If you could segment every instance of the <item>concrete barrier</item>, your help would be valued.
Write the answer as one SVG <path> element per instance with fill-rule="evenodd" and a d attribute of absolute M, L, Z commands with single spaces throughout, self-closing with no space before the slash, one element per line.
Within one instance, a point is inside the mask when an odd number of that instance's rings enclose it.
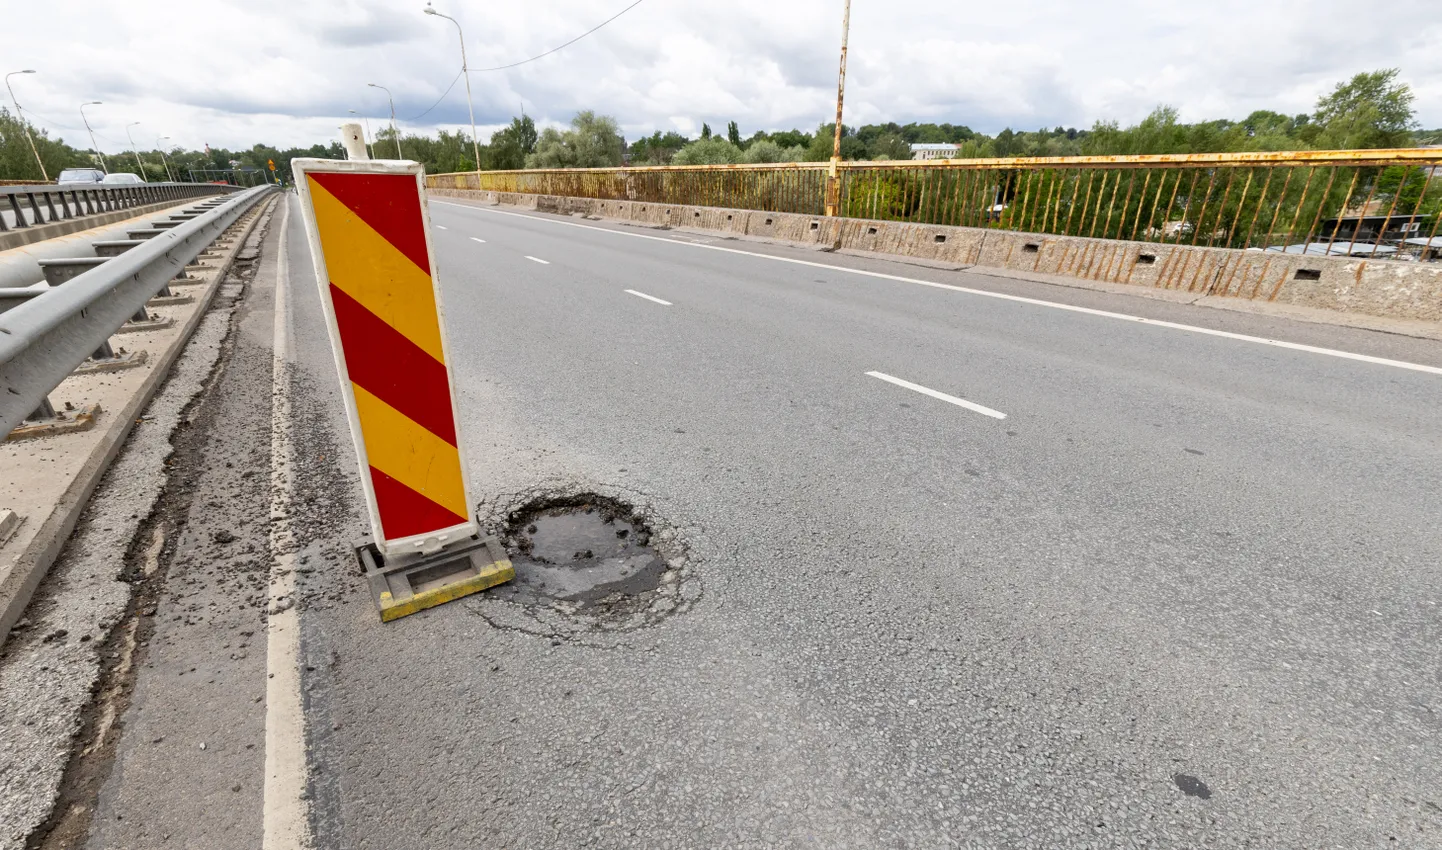
<path fill-rule="evenodd" d="M 1388 318 L 1442 321 L 1442 264 L 1296 255 L 1253 249 L 1244 250 L 1026 233 L 1003 230 L 816 216 L 637 201 L 569 198 L 455 189 L 430 189 L 430 194 L 563 214 L 581 214 L 615 220 L 733 234 L 806 246 L 882 254 L 966 267 L 993 268 L 1192 293 L 1197 295 L 1262 301 Z"/>

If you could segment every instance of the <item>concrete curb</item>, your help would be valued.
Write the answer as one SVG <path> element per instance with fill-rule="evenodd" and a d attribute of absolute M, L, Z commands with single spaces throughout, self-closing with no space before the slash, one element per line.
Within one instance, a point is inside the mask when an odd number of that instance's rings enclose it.
<path fill-rule="evenodd" d="M 186 319 L 175 342 L 157 359 L 155 367 L 122 409 L 105 414 L 99 427 L 103 435 L 61 497 L 22 551 L 17 554 L 10 570 L 0 581 L 0 647 L 4 644 L 11 628 L 22 616 L 32 596 L 63 548 L 94 491 L 124 444 L 134 424 L 169 375 L 171 367 L 185 349 L 192 335 L 207 313 L 211 303 L 258 222 L 272 210 L 280 195 L 271 198 L 252 215 L 243 235 L 234 242 L 227 258 L 217 269 L 216 275 L 204 292 L 196 294 L 197 307 Z"/>
<path fill-rule="evenodd" d="M 1391 320 L 1424 323 L 1442 322 L 1442 264 L 1421 264 L 1145 242 L 1137 242 L 987 229 L 765 212 L 637 201 L 580 198 L 452 189 L 428 189 L 430 194 L 560 214 L 577 214 L 630 223 L 758 238 L 811 248 L 826 246 L 840 253 L 917 263 L 943 269 L 1004 270 L 1038 276 L 1046 282 L 1061 283 L 1068 279 L 1124 286 L 1135 293 L 1164 292 L 1194 300 L 1246 302 Z"/>

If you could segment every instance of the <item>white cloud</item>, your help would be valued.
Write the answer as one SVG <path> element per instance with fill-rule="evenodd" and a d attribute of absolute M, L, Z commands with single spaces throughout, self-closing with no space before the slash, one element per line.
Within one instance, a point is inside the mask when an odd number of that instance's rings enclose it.
<path fill-rule="evenodd" d="M 1092 4 L 1017 0 L 1002 4 L 905 4 L 858 0 L 853 5 L 847 100 L 847 123 L 922 120 L 966 124 L 983 131 L 1060 125 L 1087 126 L 1097 118 L 1134 122 L 1160 102 L 1178 106 L 1185 120 L 1243 116 L 1257 108 L 1303 113 L 1332 85 L 1358 71 L 1397 66 L 1415 90 L 1420 123 L 1442 127 L 1442 17 L 1420 15 L 1377 17 L 1351 0 L 1214 0 L 1206 4 L 1159 4 L 1149 0 L 1098 0 Z M 106 102 L 88 111 L 107 153 L 124 149 L 126 124 L 137 120 L 136 142 L 148 147 L 163 133 L 186 147 L 329 142 L 351 108 L 368 114 L 374 129 L 390 118 L 384 94 L 364 84 L 375 81 L 392 89 L 402 122 L 430 108 L 457 75 L 459 60 L 454 26 L 421 14 L 422 0 L 133 0 L 123 4 L 93 0 L 39 3 L 5 0 L 6 71 L 35 67 L 39 75 L 13 78 L 17 95 L 39 124 L 77 144 L 85 142 L 77 104 L 88 99 Z M 648 0 L 604 29 L 555 55 L 506 71 L 475 73 L 472 80 L 483 137 L 524 108 L 544 124 L 564 124 L 578 108 L 616 115 L 629 137 L 669 128 L 695 133 L 703 120 L 718 128 L 735 119 L 743 130 L 813 128 L 834 114 L 840 0 L 734 0 L 726 4 Z M 555 47 L 621 9 L 629 0 L 536 0 L 518 5 L 443 0 L 440 10 L 461 20 L 474 69 L 510 63 Z M 405 126 L 423 131 L 467 125 L 464 86 L 458 82 L 437 108 Z"/>

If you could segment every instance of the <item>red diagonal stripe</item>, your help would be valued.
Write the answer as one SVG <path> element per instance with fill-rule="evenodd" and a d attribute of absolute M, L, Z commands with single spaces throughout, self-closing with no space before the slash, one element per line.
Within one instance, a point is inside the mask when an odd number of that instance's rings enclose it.
<path fill-rule="evenodd" d="M 458 515 L 372 466 L 370 471 L 383 533 L 386 539 L 395 539 L 437 531 L 466 522 L 466 518 Z"/>
<path fill-rule="evenodd" d="M 359 385 L 429 431 L 453 445 L 457 444 L 448 379 L 444 365 L 332 283 L 330 289 L 350 381 Z"/>
<path fill-rule="evenodd" d="M 429 275 L 430 265 L 421 214 L 419 193 L 415 175 L 332 173 L 313 173 L 308 176 L 318 183 L 380 235 Z"/>

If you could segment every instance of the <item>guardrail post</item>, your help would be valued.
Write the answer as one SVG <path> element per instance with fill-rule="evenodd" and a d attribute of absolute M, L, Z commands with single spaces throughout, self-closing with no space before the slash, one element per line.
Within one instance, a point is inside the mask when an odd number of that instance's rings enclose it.
<path fill-rule="evenodd" d="M 26 418 L 31 421 L 46 421 L 56 419 L 58 415 L 48 397 L 43 398 L 40 406 Z"/>

